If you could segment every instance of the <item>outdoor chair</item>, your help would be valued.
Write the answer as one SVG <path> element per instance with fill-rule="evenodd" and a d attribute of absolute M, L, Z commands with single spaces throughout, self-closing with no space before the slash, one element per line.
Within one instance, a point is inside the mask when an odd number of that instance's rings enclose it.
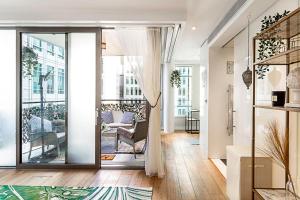
<path fill-rule="evenodd" d="M 148 122 L 145 120 L 139 120 L 141 121 L 136 121 L 135 124 L 134 128 L 130 129 L 125 129 L 127 128 L 120 127 L 117 129 L 116 148 L 117 152 L 118 151 L 118 147 L 119 141 L 122 142 L 123 142 L 133 147 L 134 157 L 136 160 L 136 156 L 135 143 L 145 139 L 147 144 L 148 126 Z"/>
<path fill-rule="evenodd" d="M 34 116 L 32 120 L 30 122 L 30 130 L 29 138 L 30 144 L 28 158 L 29 160 L 31 157 L 32 151 L 34 147 L 42 146 L 43 141 L 41 140 L 44 140 L 44 146 L 47 146 L 47 149 L 49 149 L 49 146 L 52 145 L 57 149 L 57 155 L 60 155 L 60 144 L 64 143 L 65 141 L 65 121 L 63 120 L 54 120 L 51 122 L 45 119 L 44 126 L 44 132 L 41 132 L 40 123 L 40 118 Z"/>

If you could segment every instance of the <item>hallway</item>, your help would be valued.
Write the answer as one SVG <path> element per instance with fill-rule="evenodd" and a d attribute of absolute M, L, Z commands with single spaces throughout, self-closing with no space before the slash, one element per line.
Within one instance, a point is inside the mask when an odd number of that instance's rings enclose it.
<path fill-rule="evenodd" d="M 198 134 L 176 133 L 162 136 L 163 142 L 164 153 L 166 160 L 166 176 L 163 180 L 156 177 L 151 178 L 146 176 L 144 170 L 70 170 L 26 170 L 4 169 L 0 169 L 0 184 L 27 185 L 44 185 L 67 186 L 121 186 L 144 187 L 153 187 L 153 199 L 156 200 L 200 200 L 211 199 L 215 200 L 222 199 L 226 199 L 226 189 L 225 180 L 210 160 L 204 160 L 199 145 L 195 145 L 197 142 Z"/>

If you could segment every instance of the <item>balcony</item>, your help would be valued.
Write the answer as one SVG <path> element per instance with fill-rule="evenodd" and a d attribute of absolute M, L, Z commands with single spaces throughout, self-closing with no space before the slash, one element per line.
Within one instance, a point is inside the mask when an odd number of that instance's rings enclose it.
<path fill-rule="evenodd" d="M 65 105 L 65 101 L 44 101 L 43 106 L 41 106 L 41 101 L 32 101 L 28 102 L 23 102 L 22 105 L 22 162 L 31 163 L 65 163 L 66 138 L 65 129 L 65 114 L 66 110 Z"/>
<path fill-rule="evenodd" d="M 134 99 L 109 99 L 101 101 L 101 122 L 102 126 L 101 131 L 101 165 L 118 166 L 130 166 L 139 167 L 144 166 L 144 153 L 146 149 L 146 141 L 148 129 L 149 105 L 146 100 Z M 132 121 L 124 121 L 126 113 L 132 116 Z M 113 119 L 108 119 L 110 114 Z"/>

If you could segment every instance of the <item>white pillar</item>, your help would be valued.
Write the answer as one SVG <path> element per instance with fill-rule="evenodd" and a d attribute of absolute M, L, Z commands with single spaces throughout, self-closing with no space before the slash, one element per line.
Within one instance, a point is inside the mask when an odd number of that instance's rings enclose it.
<path fill-rule="evenodd" d="M 173 133 L 174 131 L 174 88 L 171 87 L 170 80 L 170 76 L 172 72 L 175 68 L 174 64 L 169 63 L 165 63 L 163 67 L 163 115 L 164 119 L 163 124 L 165 134 L 166 133 Z"/>

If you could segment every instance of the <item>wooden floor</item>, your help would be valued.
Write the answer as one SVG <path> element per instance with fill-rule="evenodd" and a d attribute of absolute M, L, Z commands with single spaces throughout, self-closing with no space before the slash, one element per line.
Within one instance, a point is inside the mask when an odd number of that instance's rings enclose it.
<path fill-rule="evenodd" d="M 199 145 L 193 145 L 197 140 L 198 135 L 193 135 L 180 133 L 163 136 L 163 144 L 166 163 L 166 176 L 162 180 L 155 177 L 147 177 L 143 170 L 26 170 L 4 169 L 0 169 L 0 185 L 6 184 L 23 185 L 45 185 L 68 186 L 126 186 L 149 187 L 153 187 L 153 199 L 158 200 L 203 200 L 210 199 L 214 200 L 223 199 L 227 199 L 226 194 L 225 180 L 210 160 L 203 159 Z"/>

